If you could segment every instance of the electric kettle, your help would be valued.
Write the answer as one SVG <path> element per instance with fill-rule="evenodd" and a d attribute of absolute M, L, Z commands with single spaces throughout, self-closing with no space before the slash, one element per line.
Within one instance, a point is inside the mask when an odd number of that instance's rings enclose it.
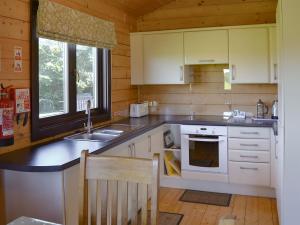
<path fill-rule="evenodd" d="M 260 98 L 259 101 L 258 100 L 256 107 L 257 105 L 257 118 L 260 118 L 261 119 L 266 117 L 264 116 L 268 114 L 268 107 Z"/>

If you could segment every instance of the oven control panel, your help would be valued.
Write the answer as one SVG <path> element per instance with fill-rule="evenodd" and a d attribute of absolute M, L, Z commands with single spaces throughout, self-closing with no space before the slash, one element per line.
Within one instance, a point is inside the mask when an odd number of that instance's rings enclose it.
<path fill-rule="evenodd" d="M 181 125 L 181 134 L 186 134 L 211 135 L 223 136 L 227 136 L 227 127 L 223 126 L 212 126 L 194 125 Z"/>

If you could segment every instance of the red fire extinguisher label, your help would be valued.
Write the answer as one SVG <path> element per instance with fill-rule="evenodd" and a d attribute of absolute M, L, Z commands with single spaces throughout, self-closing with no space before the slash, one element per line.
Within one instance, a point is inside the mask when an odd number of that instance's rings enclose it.
<path fill-rule="evenodd" d="M 13 130 L 14 125 L 13 118 L 14 113 L 14 109 L 12 108 L 1 108 L 0 111 L 0 125 L 1 127 L 0 136 L 6 137 L 11 136 L 14 134 L 14 128 Z"/>

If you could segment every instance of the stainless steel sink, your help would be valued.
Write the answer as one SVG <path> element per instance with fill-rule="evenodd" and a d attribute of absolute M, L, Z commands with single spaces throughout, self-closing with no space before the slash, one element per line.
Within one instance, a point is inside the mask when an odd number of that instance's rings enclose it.
<path fill-rule="evenodd" d="M 105 142 L 110 141 L 126 133 L 137 129 L 141 127 L 142 127 L 142 125 L 138 125 L 118 124 L 112 124 L 110 125 L 105 127 L 92 130 L 90 134 L 86 132 L 76 134 L 66 137 L 65 139 L 71 140 L 82 141 L 86 141 Z"/>
<path fill-rule="evenodd" d="M 93 134 L 98 134 L 107 135 L 118 136 L 122 134 L 123 133 L 125 132 L 123 130 L 107 129 L 97 129 L 93 131 Z"/>
<path fill-rule="evenodd" d="M 119 134 L 114 134 L 96 133 L 90 133 L 92 134 L 84 133 L 80 133 L 70 136 L 69 136 L 65 138 L 71 140 L 84 141 L 91 141 L 104 142 L 111 141 L 121 135 Z"/>

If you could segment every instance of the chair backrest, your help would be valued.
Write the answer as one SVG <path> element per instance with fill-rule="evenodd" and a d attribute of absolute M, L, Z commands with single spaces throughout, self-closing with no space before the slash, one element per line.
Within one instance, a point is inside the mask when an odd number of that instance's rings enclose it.
<path fill-rule="evenodd" d="M 132 225 L 138 225 L 136 224 L 146 225 L 148 220 L 148 186 L 151 194 L 151 215 L 150 217 L 151 225 L 157 225 L 159 213 L 158 210 L 159 184 L 159 154 L 154 155 L 153 160 L 147 159 L 141 159 L 122 157 L 96 156 L 88 154 L 86 150 L 81 152 L 80 170 L 79 199 L 79 225 L 128 225 L 129 220 Z"/>

